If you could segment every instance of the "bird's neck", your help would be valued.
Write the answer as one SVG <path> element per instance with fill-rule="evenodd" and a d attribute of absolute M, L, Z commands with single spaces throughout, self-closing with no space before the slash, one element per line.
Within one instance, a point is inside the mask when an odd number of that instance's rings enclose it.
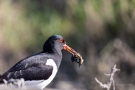
<path fill-rule="evenodd" d="M 57 55 L 62 56 L 61 48 L 59 48 L 59 46 L 57 44 L 55 45 L 51 43 L 45 43 L 43 47 L 43 51 L 44 53 L 55 54 L 59 54 Z"/>
<path fill-rule="evenodd" d="M 62 57 L 61 55 L 60 57 L 57 53 L 51 54 L 53 53 L 46 53 L 42 52 L 41 53 L 43 56 L 44 58 L 44 56 L 49 58 L 47 59 L 53 59 L 57 66 L 58 69 L 61 63 Z"/>
<path fill-rule="evenodd" d="M 43 51 L 44 53 L 53 54 L 58 54 L 56 55 L 62 56 L 62 54 L 61 50 L 57 50 L 57 48 L 44 48 Z"/>
<path fill-rule="evenodd" d="M 58 54 L 55 54 L 53 59 L 55 62 L 58 68 L 59 68 L 60 64 L 61 64 L 62 56 L 58 56 Z"/>

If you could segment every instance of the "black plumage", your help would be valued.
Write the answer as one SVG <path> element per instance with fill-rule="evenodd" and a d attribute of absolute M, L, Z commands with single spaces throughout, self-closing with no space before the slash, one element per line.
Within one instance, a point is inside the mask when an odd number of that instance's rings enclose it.
<path fill-rule="evenodd" d="M 43 55 L 42 54 L 41 52 L 40 54 L 39 54 L 35 56 L 29 57 L 26 59 L 21 60 L 21 61 L 16 64 L 10 69 L 5 73 L 2 75 L 2 79 L 3 78 L 7 80 L 12 79 L 10 78 L 17 79 L 24 78 L 26 80 L 40 80 L 44 79 L 45 80 L 49 78 L 49 77 L 52 73 L 53 67 L 49 65 L 46 65 L 46 61 L 48 58 Z"/>
<path fill-rule="evenodd" d="M 65 42 L 61 43 L 58 40 L 62 38 L 63 40 L 63 37 L 58 35 L 54 35 L 49 38 L 48 39 L 45 43 L 43 47 L 43 51 L 37 54 L 26 58 L 22 60 L 17 63 L 10 69 L 2 75 L 0 75 L 0 82 L 3 82 L 3 78 L 4 79 L 8 80 L 12 78 L 14 79 L 18 79 L 23 78 L 26 80 L 45 80 L 49 78 L 52 73 L 53 67 L 50 65 L 46 65 L 46 61 L 49 59 L 53 59 L 55 62 L 57 66 L 57 68 L 59 68 L 62 57 L 62 55 L 61 50 L 63 49 L 62 45 L 66 43 Z"/>

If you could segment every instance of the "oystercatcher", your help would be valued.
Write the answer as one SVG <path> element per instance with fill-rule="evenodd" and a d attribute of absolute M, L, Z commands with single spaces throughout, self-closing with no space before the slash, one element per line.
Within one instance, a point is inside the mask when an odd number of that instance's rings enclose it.
<path fill-rule="evenodd" d="M 0 75 L 0 82 L 3 83 L 3 79 L 7 80 L 14 79 L 18 79 L 23 78 L 25 81 L 26 88 L 44 89 L 54 78 L 57 72 L 61 62 L 62 58 L 62 52 L 61 52 L 63 49 L 74 55 L 76 54 L 76 52 L 68 46 L 62 36 L 58 35 L 54 35 L 50 37 L 49 37 L 46 42 L 45 42 L 43 47 L 43 51 L 39 53 L 29 57 L 23 59 L 17 63 L 15 65 L 2 75 Z"/>

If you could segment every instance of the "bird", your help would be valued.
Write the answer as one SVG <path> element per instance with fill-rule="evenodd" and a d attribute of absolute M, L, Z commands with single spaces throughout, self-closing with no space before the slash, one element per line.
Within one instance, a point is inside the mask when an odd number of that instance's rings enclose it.
<path fill-rule="evenodd" d="M 1 75 L 0 76 L 0 83 L 4 83 L 3 80 L 3 79 L 7 80 L 14 79 L 19 79 L 23 78 L 24 80 L 25 85 L 27 89 L 31 89 L 32 88 L 42 90 L 49 84 L 50 84 L 52 80 L 53 80 L 57 73 L 61 63 L 62 59 L 62 50 L 65 50 L 69 52 L 70 54 L 75 55 L 77 52 L 67 45 L 64 39 L 61 35 L 51 35 L 46 41 L 43 46 L 43 50 L 40 52 L 31 56 L 29 56 L 21 60 L 12 67 L 7 71 Z"/>

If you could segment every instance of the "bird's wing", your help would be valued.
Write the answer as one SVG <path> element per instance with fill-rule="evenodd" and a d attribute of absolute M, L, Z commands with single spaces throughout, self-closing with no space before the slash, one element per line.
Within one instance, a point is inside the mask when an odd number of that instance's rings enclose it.
<path fill-rule="evenodd" d="M 6 72 L 8 73 L 4 74 L 6 77 L 6 79 L 12 79 L 10 78 L 17 79 L 24 78 L 26 80 L 43 80 L 44 79 L 45 80 L 49 78 L 52 73 L 53 69 L 53 67 L 49 65 L 40 65 L 36 67 L 25 68 L 27 69 L 21 70 L 10 72 Z"/>
<path fill-rule="evenodd" d="M 46 65 L 46 62 L 48 58 L 39 56 L 31 56 L 33 57 L 29 57 L 27 58 L 22 60 L 16 64 L 14 66 L 1 76 L 0 77 L 0 78 L 5 79 L 11 79 L 11 78 L 15 79 L 24 78 L 26 80 L 39 80 L 43 79 L 45 80 L 49 78 L 52 73 L 53 69 L 53 66 L 49 65 Z"/>

